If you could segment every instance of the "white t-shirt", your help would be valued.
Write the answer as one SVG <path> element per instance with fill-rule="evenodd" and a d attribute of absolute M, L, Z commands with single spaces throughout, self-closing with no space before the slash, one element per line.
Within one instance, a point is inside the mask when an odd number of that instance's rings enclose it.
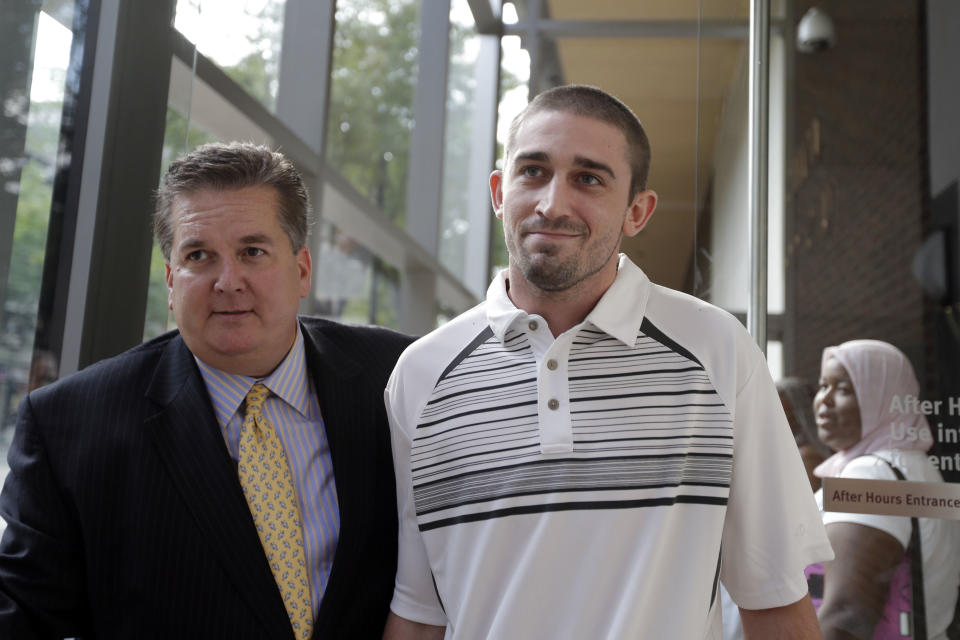
<path fill-rule="evenodd" d="M 787 605 L 806 595 L 805 565 L 833 557 L 801 461 L 761 353 L 736 318 L 697 299 L 651 284 L 640 269 L 622 257 L 617 278 L 584 322 L 554 339 L 543 318 L 516 309 L 508 298 L 502 275 L 492 283 L 485 302 L 415 343 L 402 355 L 385 393 L 392 431 L 400 517 L 400 558 L 392 610 L 403 618 L 447 627 L 448 638 L 683 638 L 721 638 L 718 577 L 741 606 L 757 609 Z"/>
<path fill-rule="evenodd" d="M 941 640 L 946 638 L 944 633 L 953 616 L 960 582 L 960 522 L 933 518 L 919 518 L 923 564 L 924 595 L 927 619 L 927 632 L 929 640 Z M 929 462 L 925 453 L 918 451 L 882 450 L 853 459 L 841 472 L 841 478 L 898 480 L 889 465 L 878 458 L 882 458 L 899 469 L 908 481 L 943 482 L 942 476 Z M 825 525 L 836 522 L 856 523 L 882 530 L 897 539 L 905 549 L 909 545 L 911 533 L 911 521 L 910 517 L 831 512 L 823 512 L 822 488 L 815 495 Z"/>

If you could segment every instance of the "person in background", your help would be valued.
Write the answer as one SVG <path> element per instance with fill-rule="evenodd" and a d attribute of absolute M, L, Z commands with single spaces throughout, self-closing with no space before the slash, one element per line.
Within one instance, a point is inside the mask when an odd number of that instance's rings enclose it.
<path fill-rule="evenodd" d="M 651 218 L 658 196 L 646 186 L 651 148 L 639 120 L 622 102 L 599 89 L 572 84 L 540 93 L 511 124 L 502 169 L 489 177 L 493 206 L 503 225 L 510 267 L 495 276 L 484 302 L 413 344 L 400 359 L 385 393 L 391 426 L 401 526 L 397 581 L 385 638 L 660 639 L 717 639 L 722 627 L 717 582 L 722 581 L 740 606 L 747 639 L 814 639 L 820 635 L 802 571 L 808 563 L 832 555 L 762 352 L 734 317 L 695 298 L 656 285 L 619 250 L 622 237 L 636 235 Z"/>
<path fill-rule="evenodd" d="M 817 427 L 812 410 L 812 403 L 814 388 L 806 381 L 797 377 L 786 377 L 776 382 L 779 396 L 813 490 L 820 489 L 821 479 L 813 473 L 813 469 L 833 453 L 817 436 Z"/>
<path fill-rule="evenodd" d="M 893 345 L 877 340 L 855 340 L 823 349 L 819 386 L 813 403 L 819 438 L 836 452 L 814 469 L 817 476 L 885 480 L 901 479 L 923 482 L 943 482 L 940 474 L 925 456 L 933 441 L 923 414 L 899 412 L 896 407 L 910 396 L 919 397 L 919 385 L 909 360 Z M 872 638 L 880 625 L 899 629 L 899 616 L 890 615 L 891 587 L 910 542 L 912 525 L 910 517 L 829 512 L 821 513 L 836 559 L 824 563 L 823 600 L 818 612 L 825 639 Z M 942 640 L 954 614 L 960 578 L 960 522 L 933 518 L 918 518 L 922 560 L 922 580 L 924 599 L 926 637 L 931 640 Z M 822 512 L 823 489 L 816 496 Z"/>
<path fill-rule="evenodd" d="M 297 315 L 299 301 L 310 293 L 311 257 L 306 244 L 310 204 L 301 176 L 287 158 L 262 146 L 218 143 L 205 145 L 171 163 L 158 194 L 154 228 L 165 260 L 169 302 L 180 328 L 29 394 L 22 403 L 9 457 L 10 471 L 0 496 L 0 516 L 8 523 L 0 543 L 0 638 L 22 640 L 74 637 L 109 639 L 231 638 L 236 639 L 377 638 L 383 631 L 395 573 L 397 534 L 394 481 L 382 394 L 389 372 L 410 338 L 381 328 L 349 326 Z"/>

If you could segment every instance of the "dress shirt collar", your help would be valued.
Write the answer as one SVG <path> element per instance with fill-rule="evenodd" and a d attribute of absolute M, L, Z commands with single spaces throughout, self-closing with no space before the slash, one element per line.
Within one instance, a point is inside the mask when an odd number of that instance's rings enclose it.
<path fill-rule="evenodd" d="M 298 411 L 304 418 L 309 418 L 309 395 L 310 391 L 305 358 L 304 341 L 298 321 L 295 343 L 282 361 L 272 373 L 262 379 L 223 372 L 195 358 L 212 401 L 217 419 L 221 427 L 225 427 L 239 408 L 250 387 L 259 380 L 276 396 Z"/>
<path fill-rule="evenodd" d="M 652 284 L 644 272 L 624 255 L 620 254 L 616 279 L 584 320 L 627 345 L 635 343 L 644 315 Z M 511 327 L 525 323 L 530 314 L 516 307 L 507 294 L 507 269 L 495 276 L 487 291 L 486 308 L 488 323 L 496 337 L 502 342 L 507 332 Z"/>

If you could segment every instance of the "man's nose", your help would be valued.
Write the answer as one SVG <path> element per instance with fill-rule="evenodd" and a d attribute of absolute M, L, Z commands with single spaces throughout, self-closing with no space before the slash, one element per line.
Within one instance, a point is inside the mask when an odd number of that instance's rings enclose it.
<path fill-rule="evenodd" d="M 232 260 L 225 260 L 220 262 L 220 267 L 214 285 L 215 289 L 220 292 L 228 292 L 241 291 L 244 287 L 244 279 L 241 265 Z"/>
<path fill-rule="evenodd" d="M 565 182 L 558 176 L 554 176 L 541 190 L 540 197 L 535 210 L 537 214 L 549 219 L 561 217 L 564 213 L 567 196 Z"/>

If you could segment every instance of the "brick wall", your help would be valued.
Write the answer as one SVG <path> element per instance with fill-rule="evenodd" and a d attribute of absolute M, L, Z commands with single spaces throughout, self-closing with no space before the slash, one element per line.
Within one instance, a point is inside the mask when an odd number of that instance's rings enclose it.
<path fill-rule="evenodd" d="M 816 380 L 822 347 L 855 338 L 877 338 L 896 344 L 912 359 L 922 379 L 930 364 L 924 329 L 924 296 L 910 269 L 913 257 L 922 240 L 926 206 L 925 87 L 923 68 L 923 16 L 920 3 L 891 0 L 847 0 L 816 3 L 833 18 L 839 35 L 836 47 L 817 54 L 796 54 L 794 92 L 794 153 L 788 164 L 791 206 L 787 240 L 788 306 L 792 330 L 786 344 L 789 373 Z M 797 1 L 797 20 L 813 3 Z"/>

